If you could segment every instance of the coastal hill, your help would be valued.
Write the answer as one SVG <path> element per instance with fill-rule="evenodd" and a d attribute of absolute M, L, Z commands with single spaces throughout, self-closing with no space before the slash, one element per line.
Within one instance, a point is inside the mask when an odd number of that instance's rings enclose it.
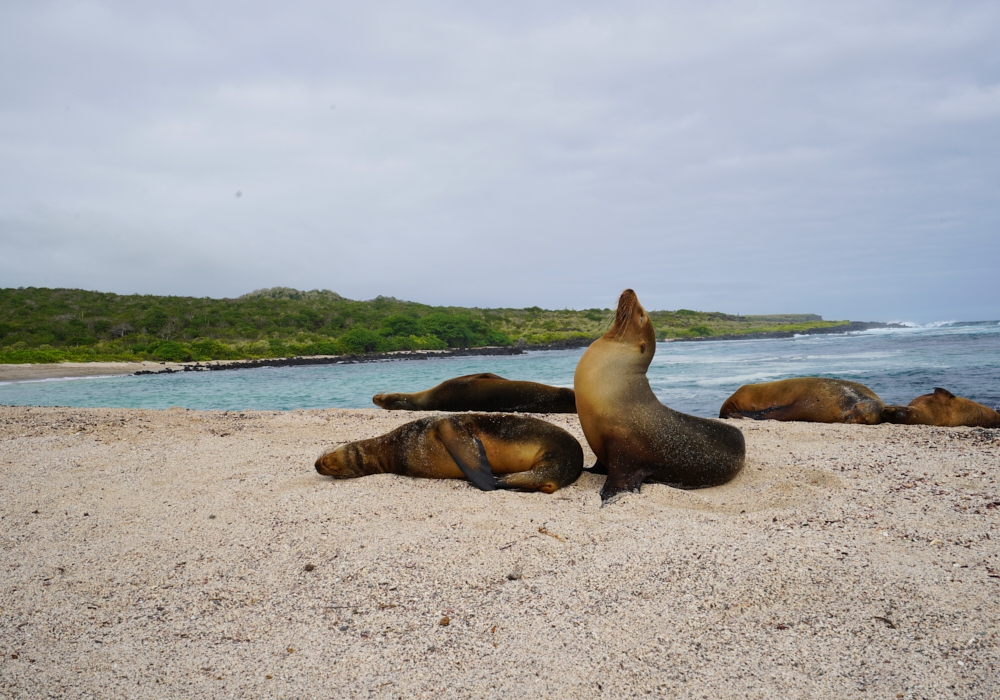
<path fill-rule="evenodd" d="M 380 296 L 368 301 L 349 300 L 329 290 L 301 291 L 282 287 L 259 290 L 236 298 L 220 299 L 172 296 L 124 295 L 77 289 L 0 288 L 0 360 L 1 364 L 102 361 L 177 361 L 263 358 L 515 345 L 579 344 L 602 334 L 612 324 L 613 309 L 547 310 L 538 307 L 489 309 L 433 306 Z M 846 325 L 847 321 L 825 321 L 816 314 L 749 316 L 681 309 L 649 312 L 660 339 L 687 339 L 828 328 Z"/>

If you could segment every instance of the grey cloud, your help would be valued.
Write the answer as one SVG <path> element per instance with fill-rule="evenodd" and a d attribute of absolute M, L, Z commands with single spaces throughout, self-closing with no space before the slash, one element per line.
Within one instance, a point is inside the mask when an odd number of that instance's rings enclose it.
<path fill-rule="evenodd" d="M 358 299 L 383 294 L 433 303 L 500 306 L 606 307 L 624 286 L 635 287 L 648 306 L 754 312 L 811 311 L 838 318 L 1000 318 L 991 269 L 999 262 L 1000 103 L 1000 11 L 991 3 L 735 3 L 510 5 L 484 10 L 463 4 L 100 4 L 6 5 L 0 16 L 0 284 L 78 286 L 119 291 L 231 296 L 264 286 L 326 287 Z"/>

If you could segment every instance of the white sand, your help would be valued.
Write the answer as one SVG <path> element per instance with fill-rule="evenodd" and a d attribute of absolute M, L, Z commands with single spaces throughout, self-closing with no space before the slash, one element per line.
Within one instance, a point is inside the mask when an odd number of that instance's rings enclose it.
<path fill-rule="evenodd" d="M 965 698 L 999 698 L 1000 557 L 998 553 L 1000 430 L 736 422 L 747 436 L 749 466 L 736 482 L 692 493 L 653 484 L 602 509 L 598 494 L 603 478 L 588 474 L 555 495 L 476 491 L 464 482 L 417 480 L 385 475 L 340 482 L 316 475 L 311 464 L 324 446 L 378 434 L 421 415 L 360 410 L 233 413 L 0 407 L 0 697 L 288 697 L 420 697 Z M 547 416 L 582 438 L 576 416 Z"/>

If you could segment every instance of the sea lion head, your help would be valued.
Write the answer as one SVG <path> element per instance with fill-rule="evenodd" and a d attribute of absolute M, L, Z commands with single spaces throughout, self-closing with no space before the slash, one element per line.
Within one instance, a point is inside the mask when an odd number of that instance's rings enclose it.
<path fill-rule="evenodd" d="M 318 458 L 315 463 L 315 468 L 319 474 L 336 478 L 352 478 L 365 475 L 364 466 L 365 461 L 356 443 L 347 443 L 328 451 Z"/>
<path fill-rule="evenodd" d="M 373 396 L 373 403 L 386 410 L 420 410 L 413 403 L 408 394 L 396 393 L 380 393 Z"/>
<path fill-rule="evenodd" d="M 602 338 L 634 351 L 637 360 L 644 360 L 644 365 L 648 367 L 655 352 L 655 333 L 651 320 L 632 289 L 626 289 L 620 295 L 614 323 Z"/>
<path fill-rule="evenodd" d="M 847 424 L 855 424 L 872 425 L 884 422 L 890 422 L 885 417 L 887 408 L 880 402 L 872 401 L 861 401 L 848 411 L 844 413 L 843 422 Z"/>
<path fill-rule="evenodd" d="M 890 405 L 885 407 L 881 413 L 882 422 L 894 424 L 908 424 L 912 419 L 913 410 L 909 407 L 905 406 Z"/>

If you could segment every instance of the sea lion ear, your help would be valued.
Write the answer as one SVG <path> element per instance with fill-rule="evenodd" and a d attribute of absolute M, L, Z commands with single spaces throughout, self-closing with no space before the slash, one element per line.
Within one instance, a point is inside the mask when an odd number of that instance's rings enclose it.
<path fill-rule="evenodd" d="M 939 396 L 946 398 L 955 398 L 954 394 L 947 390 L 939 387 L 934 389 L 934 395 Z"/>

